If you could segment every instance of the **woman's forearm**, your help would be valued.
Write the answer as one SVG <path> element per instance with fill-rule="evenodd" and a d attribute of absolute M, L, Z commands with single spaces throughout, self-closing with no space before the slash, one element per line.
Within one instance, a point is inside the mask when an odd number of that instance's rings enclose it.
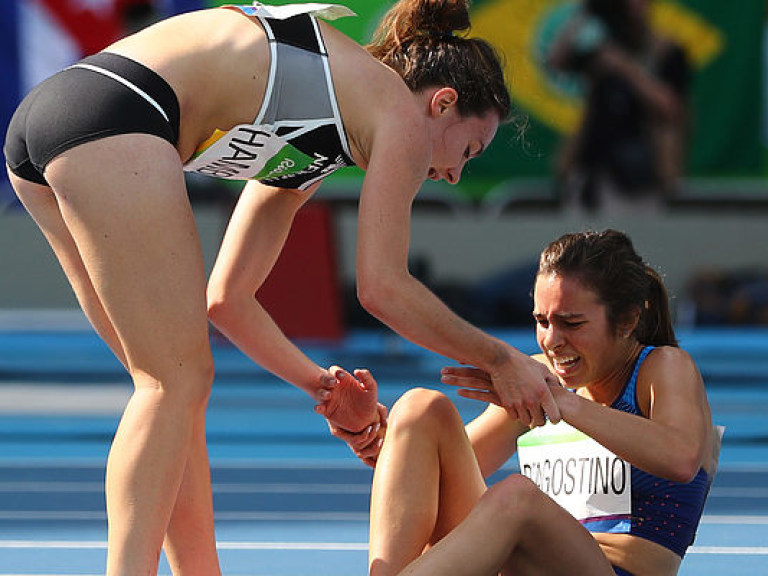
<path fill-rule="evenodd" d="M 456 314 L 423 284 L 408 274 L 395 278 L 391 275 L 370 282 L 359 281 L 358 295 L 363 306 L 372 314 L 400 335 L 419 345 L 463 364 L 469 364 L 488 371 L 508 359 L 511 347 L 485 333 Z"/>
<path fill-rule="evenodd" d="M 286 337 L 259 302 L 254 298 L 237 306 L 231 303 L 210 305 L 209 315 L 214 325 L 236 346 L 253 361 L 277 376 L 303 390 L 316 400 L 321 376 L 327 372 L 310 359 Z"/>

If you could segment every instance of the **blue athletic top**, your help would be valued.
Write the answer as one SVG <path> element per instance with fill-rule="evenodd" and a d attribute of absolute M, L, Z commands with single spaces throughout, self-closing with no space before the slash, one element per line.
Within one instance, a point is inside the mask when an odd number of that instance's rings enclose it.
<path fill-rule="evenodd" d="M 702 468 L 690 483 L 677 483 L 653 475 L 631 466 L 631 505 L 632 511 L 629 528 L 618 526 L 608 528 L 599 521 L 594 522 L 584 521 L 584 526 L 591 532 L 626 532 L 659 544 L 669 549 L 682 558 L 688 546 L 693 543 L 710 485 L 710 479 L 706 471 Z M 624 389 L 611 407 L 632 414 L 643 416 L 639 408 L 636 393 L 638 372 L 641 365 L 654 347 L 649 345 L 641 351 L 631 376 Z"/>

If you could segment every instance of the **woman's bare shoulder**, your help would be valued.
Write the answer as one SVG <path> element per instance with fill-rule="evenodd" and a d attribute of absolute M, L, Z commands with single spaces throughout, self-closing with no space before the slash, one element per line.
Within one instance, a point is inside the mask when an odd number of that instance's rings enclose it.
<path fill-rule="evenodd" d="M 689 369 L 695 369 L 695 362 L 689 353 L 680 347 L 674 346 L 660 346 L 655 348 L 649 355 L 644 365 L 656 369 L 668 369 L 672 368 Z"/>
<path fill-rule="evenodd" d="M 638 384 L 640 390 L 653 388 L 657 390 L 667 389 L 681 391 L 686 389 L 697 395 L 703 393 L 703 381 L 697 365 L 689 353 L 680 348 L 672 346 L 663 346 L 654 349 L 640 368 L 638 374 Z"/>

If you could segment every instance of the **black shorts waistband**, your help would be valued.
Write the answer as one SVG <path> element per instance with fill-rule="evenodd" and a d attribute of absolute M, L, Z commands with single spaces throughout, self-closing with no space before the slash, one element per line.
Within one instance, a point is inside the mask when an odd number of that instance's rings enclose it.
<path fill-rule="evenodd" d="M 124 56 L 107 52 L 101 52 L 84 58 L 73 66 L 77 67 L 80 64 L 89 65 L 109 71 L 134 85 L 155 101 L 163 111 L 168 120 L 174 135 L 174 140 L 178 141 L 180 125 L 180 113 L 178 99 L 172 87 L 158 74 L 142 64 Z"/>

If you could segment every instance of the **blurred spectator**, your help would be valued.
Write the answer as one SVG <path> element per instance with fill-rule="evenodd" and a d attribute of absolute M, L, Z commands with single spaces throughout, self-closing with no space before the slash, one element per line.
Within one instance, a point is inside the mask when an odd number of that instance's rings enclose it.
<path fill-rule="evenodd" d="M 752 269 L 731 271 L 713 270 L 700 272 L 692 278 L 688 291 L 693 310 L 691 321 L 699 325 L 739 324 L 744 325 L 768 325 L 768 273 Z"/>
<path fill-rule="evenodd" d="M 548 57 L 548 64 L 559 71 L 578 75 L 583 82 L 586 94 L 585 109 L 582 122 L 575 135 L 565 145 L 557 165 L 557 175 L 566 192 L 575 196 L 584 207 L 594 210 L 610 190 L 634 202 L 653 197 L 657 202 L 675 186 L 683 171 L 687 122 L 686 105 L 690 72 L 689 64 L 682 48 L 670 40 L 659 36 L 651 30 L 649 18 L 649 0 L 584 0 L 556 40 Z"/>
<path fill-rule="evenodd" d="M 733 324 L 745 324 L 768 325 L 768 277 L 759 277 L 743 284 L 735 293 L 731 301 L 730 310 L 730 318 Z"/>
<path fill-rule="evenodd" d="M 533 300 L 532 289 L 538 269 L 538 259 L 532 258 L 514 266 L 498 271 L 469 288 L 466 300 L 467 306 L 466 315 L 476 324 L 484 327 L 533 326 Z"/>

